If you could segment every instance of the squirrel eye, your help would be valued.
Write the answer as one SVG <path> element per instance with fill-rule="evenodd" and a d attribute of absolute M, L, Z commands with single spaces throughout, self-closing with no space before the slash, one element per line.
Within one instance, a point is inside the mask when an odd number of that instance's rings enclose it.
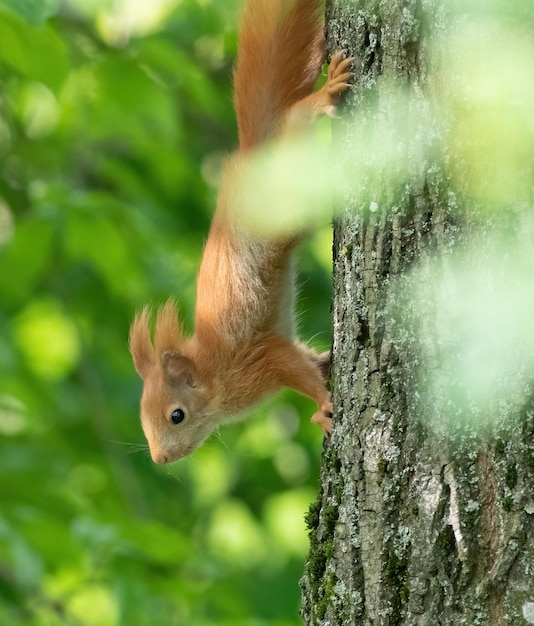
<path fill-rule="evenodd" d="M 176 425 L 182 422 L 185 418 L 185 414 L 183 410 L 181 409 L 174 409 L 171 415 L 171 420 L 172 424 Z"/>

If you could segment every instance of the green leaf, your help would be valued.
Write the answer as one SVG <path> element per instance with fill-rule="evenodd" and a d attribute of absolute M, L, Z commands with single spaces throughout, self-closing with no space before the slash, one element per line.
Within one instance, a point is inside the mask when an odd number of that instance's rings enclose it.
<path fill-rule="evenodd" d="M 59 0 L 0 0 L 0 4 L 8 7 L 21 16 L 27 22 L 34 25 L 40 25 L 50 17 L 56 14 L 59 8 Z"/>
<path fill-rule="evenodd" d="M 31 587 L 37 583 L 42 574 L 42 561 L 39 555 L 34 552 L 28 544 L 25 537 L 16 529 L 10 525 L 6 519 L 0 517 L 0 545 L 5 542 L 7 549 L 9 566 L 12 566 L 16 577 L 17 584 L 22 587 Z"/>
<path fill-rule="evenodd" d="M 70 257 L 74 260 L 86 262 L 90 264 L 107 285 L 111 293 L 130 293 L 135 287 L 136 276 L 135 272 L 136 260 L 132 250 L 127 246 L 127 242 L 119 227 L 104 218 L 100 219 L 78 215 L 71 215 L 67 222 L 66 248 Z"/>
<path fill-rule="evenodd" d="M 66 46 L 53 29 L 48 24 L 41 27 L 31 26 L 16 15 L 3 9 L 0 4 L 0 62 L 3 61 L 23 74 L 33 79 L 44 83 L 54 91 L 58 90 L 65 79 L 69 70 L 69 63 Z"/>
<path fill-rule="evenodd" d="M 58 302 L 48 298 L 41 300 L 33 299 L 16 318 L 14 329 L 16 341 L 21 353 L 25 357 L 28 367 L 37 375 L 48 380 L 58 380 L 67 375 L 77 365 L 80 354 L 80 345 L 76 327 L 68 316 L 62 310 Z"/>
<path fill-rule="evenodd" d="M 165 565 L 182 563 L 192 554 L 192 547 L 188 542 L 176 529 L 154 521 L 145 521 L 141 523 L 129 519 L 128 523 L 122 525 L 121 532 L 122 538 L 131 543 L 131 548 L 158 563 Z"/>
<path fill-rule="evenodd" d="M 0 296 L 3 300 L 17 305 L 29 299 L 37 283 L 43 274 L 47 272 L 53 237 L 53 224 L 47 221 L 34 219 L 21 222 L 16 226 L 14 239 L 4 249 L 0 250 Z"/>

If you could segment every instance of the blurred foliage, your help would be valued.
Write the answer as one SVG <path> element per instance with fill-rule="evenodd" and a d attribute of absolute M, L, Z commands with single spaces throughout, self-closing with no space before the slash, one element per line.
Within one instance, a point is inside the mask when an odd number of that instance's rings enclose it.
<path fill-rule="evenodd" d="M 0 0 L 0 623 L 26 626 L 99 625 L 291 626 L 298 623 L 299 578 L 308 545 L 302 517 L 317 483 L 321 433 L 304 418 L 314 407 L 306 400 L 287 391 L 245 423 L 226 427 L 191 458 L 162 469 L 151 463 L 137 418 L 141 387 L 127 351 L 127 329 L 135 310 L 148 301 L 160 302 L 175 293 L 191 327 L 195 276 L 216 193 L 214 185 L 221 156 L 235 146 L 235 124 L 231 100 L 231 67 L 236 45 L 236 2 L 227 0 L 138 2 L 134 0 Z M 329 345 L 329 234 L 324 230 L 308 243 L 302 255 L 301 334 L 323 350 Z"/>

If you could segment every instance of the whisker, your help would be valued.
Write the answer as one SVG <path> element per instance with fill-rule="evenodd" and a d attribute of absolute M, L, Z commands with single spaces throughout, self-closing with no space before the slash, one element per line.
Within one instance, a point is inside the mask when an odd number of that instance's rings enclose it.
<path fill-rule="evenodd" d="M 136 448 L 132 448 L 127 451 L 128 454 L 133 454 L 137 452 L 149 452 L 148 447 L 140 447 Z"/>
<path fill-rule="evenodd" d="M 149 448 L 147 443 L 126 442 L 124 441 L 108 440 L 108 442 L 128 447 L 127 452 L 128 454 L 132 454 L 138 452 L 148 451 Z"/>
<path fill-rule="evenodd" d="M 216 436 L 220 441 L 228 454 L 239 459 L 256 458 L 254 454 L 248 454 L 241 452 L 236 452 L 236 450 L 230 447 L 223 438 L 219 430 L 213 431 L 212 436 Z M 203 444 L 202 448 L 215 449 L 220 449 L 220 446 L 211 446 L 208 444 Z"/>
<path fill-rule="evenodd" d="M 171 465 L 168 467 L 167 474 L 170 476 L 179 483 L 182 484 L 183 482 L 182 478 L 176 474 L 172 471 L 174 469 L 173 465 Z"/>
<path fill-rule="evenodd" d="M 326 331 L 318 331 L 307 340 L 307 344 L 309 341 L 310 343 L 312 342 L 319 337 L 321 337 L 321 338 L 328 334 L 328 331 L 324 330 Z"/>
<path fill-rule="evenodd" d="M 129 442 L 113 440 L 107 440 L 108 442 L 117 444 L 121 445 L 134 446 L 142 447 L 146 447 L 149 445 L 145 443 Z"/>
<path fill-rule="evenodd" d="M 214 431 L 214 433 L 215 435 L 223 445 L 227 452 L 231 454 L 233 453 L 229 446 L 228 445 L 223 438 L 219 430 L 220 429 L 218 429 Z"/>

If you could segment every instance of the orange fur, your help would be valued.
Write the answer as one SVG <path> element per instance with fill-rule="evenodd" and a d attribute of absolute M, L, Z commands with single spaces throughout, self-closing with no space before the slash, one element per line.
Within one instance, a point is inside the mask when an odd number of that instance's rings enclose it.
<path fill-rule="evenodd" d="M 264 239 L 246 232 L 240 225 L 237 210 L 247 199 L 240 191 L 240 176 L 245 175 L 248 151 L 282 134 L 291 133 L 321 114 L 332 114 L 340 94 L 348 87 L 350 59 L 339 53 L 332 58 L 325 87 L 313 94 L 313 86 L 321 68 L 324 46 L 320 13 L 323 0 L 247 0 L 241 22 L 239 51 L 236 63 L 234 97 L 239 129 L 239 150 L 226 161 L 216 210 L 198 274 L 194 336 L 185 337 L 180 326 L 175 302 L 171 299 L 158 311 L 153 344 L 150 331 L 151 313 L 147 307 L 136 317 L 130 330 L 130 348 L 136 370 L 145 382 L 141 402 L 141 420 L 154 462 L 166 463 L 191 453 L 221 423 L 235 417 L 281 387 L 290 387 L 314 399 L 319 409 L 312 418 L 329 434 L 331 427 L 331 402 L 324 382 L 325 356 L 317 354 L 294 340 L 292 251 L 301 239 L 301 233 L 280 240 Z M 177 425 L 172 423 L 173 413 L 186 415 Z M 259 184 L 258 193 L 270 192 Z"/>
<path fill-rule="evenodd" d="M 323 0 L 251 0 L 245 3 L 239 33 L 239 48 L 234 77 L 234 102 L 238 124 L 241 151 L 253 148 L 269 139 L 276 133 L 285 112 L 295 103 L 312 93 L 324 59 L 324 40 L 321 13 Z"/>

